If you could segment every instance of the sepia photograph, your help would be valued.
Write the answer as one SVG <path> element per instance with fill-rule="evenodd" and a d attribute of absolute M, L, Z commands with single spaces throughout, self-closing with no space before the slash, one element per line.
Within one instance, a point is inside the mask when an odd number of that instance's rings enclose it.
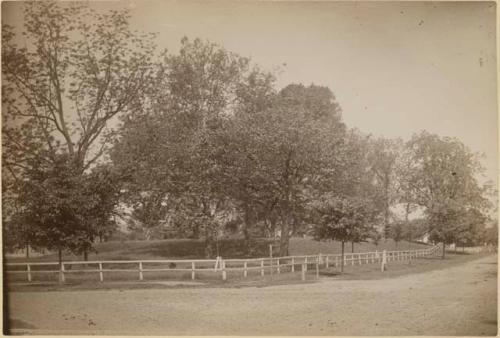
<path fill-rule="evenodd" d="M 492 1 L 385 1 L 161 0 L 63 1 L 1 1 L 1 92 L 2 140 L 1 175 L 3 335 L 266 336 L 498 336 L 498 158 L 497 3 Z"/>

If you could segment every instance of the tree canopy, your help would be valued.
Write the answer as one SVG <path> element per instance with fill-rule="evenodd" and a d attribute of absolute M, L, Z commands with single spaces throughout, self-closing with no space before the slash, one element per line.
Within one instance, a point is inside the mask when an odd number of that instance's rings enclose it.
<path fill-rule="evenodd" d="M 232 233 L 243 236 L 250 254 L 253 238 L 264 236 L 279 239 L 280 255 L 287 255 L 290 236 L 307 233 L 319 240 L 336 240 L 353 243 L 370 239 L 378 243 L 382 234 L 398 241 L 407 236 L 428 234 L 432 241 L 448 244 L 473 245 L 493 241 L 489 218 L 491 186 L 480 183 L 480 158 L 459 140 L 422 131 L 406 141 L 368 135 L 346 125 L 341 118 L 344 112 L 331 89 L 321 85 L 292 83 L 278 88 L 275 74 L 211 41 L 182 38 L 179 51 L 158 53 L 154 33 L 131 32 L 127 10 L 98 13 L 85 3 L 49 2 L 26 2 L 24 14 L 23 46 L 12 27 L 2 26 L 2 197 L 5 240 L 9 248 L 30 246 L 85 254 L 91 250 L 96 237 L 108 236 L 116 227 L 113 217 L 119 208 L 128 209 L 128 226 L 133 231 L 205 239 L 206 257 L 218 256 L 218 237 Z M 416 210 L 421 212 L 419 221 L 412 221 L 410 216 Z M 404 208 L 404 221 L 395 211 Z"/>

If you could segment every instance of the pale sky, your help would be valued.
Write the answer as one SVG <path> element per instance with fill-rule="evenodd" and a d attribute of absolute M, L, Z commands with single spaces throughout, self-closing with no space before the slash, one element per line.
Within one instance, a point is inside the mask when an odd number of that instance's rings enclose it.
<path fill-rule="evenodd" d="M 410 138 L 413 133 L 424 129 L 440 135 L 457 137 L 474 151 L 484 152 L 487 157 L 483 162 L 488 178 L 497 181 L 498 169 L 495 2 L 273 2 L 185 1 L 143 1 L 99 2 L 92 5 L 102 9 L 125 6 L 131 9 L 133 28 L 148 32 L 159 32 L 158 45 L 176 53 L 182 37 L 209 39 L 242 56 L 249 56 L 265 70 L 279 69 L 278 82 L 279 88 L 291 83 L 327 85 L 334 93 L 343 110 L 343 118 L 347 125 L 378 136 Z M 8 23 L 19 22 L 18 5 L 8 6 L 2 2 L 2 19 Z"/>

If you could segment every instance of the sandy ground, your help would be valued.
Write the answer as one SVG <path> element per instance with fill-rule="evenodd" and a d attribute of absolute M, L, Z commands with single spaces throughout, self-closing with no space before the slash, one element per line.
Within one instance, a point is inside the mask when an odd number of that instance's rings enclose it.
<path fill-rule="evenodd" d="M 286 285 L 257 288 L 191 288 L 36 292 L 10 292 L 9 297 L 10 317 L 13 324 L 13 333 L 36 334 L 63 334 L 210 335 L 473 335 L 497 335 L 497 256 L 490 256 L 445 269 L 381 280 L 339 280 L 323 277 L 317 283 Z"/>

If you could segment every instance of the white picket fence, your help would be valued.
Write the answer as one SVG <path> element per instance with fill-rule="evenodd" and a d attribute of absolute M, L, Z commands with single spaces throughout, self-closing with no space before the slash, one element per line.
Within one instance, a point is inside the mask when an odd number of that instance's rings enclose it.
<path fill-rule="evenodd" d="M 317 255 L 305 255 L 270 258 L 238 259 L 168 260 L 141 260 L 125 261 L 121 260 L 95 261 L 67 261 L 62 263 L 60 267 L 58 262 L 41 262 L 7 263 L 5 273 L 10 274 L 25 274 L 27 282 L 33 282 L 33 275 L 44 274 L 59 274 L 60 281 L 65 282 L 68 275 L 80 273 L 89 274 L 89 273 L 98 274 L 100 282 L 104 281 L 105 273 L 120 272 L 137 273 L 138 280 L 144 280 L 144 274 L 150 272 L 164 272 L 168 271 L 189 272 L 192 280 L 196 279 L 197 273 L 219 274 L 222 280 L 227 280 L 229 272 L 237 272 L 245 278 L 254 270 L 261 276 L 268 274 L 279 274 L 285 272 L 296 272 L 299 268 L 304 281 L 309 266 L 313 266 L 318 277 L 320 268 L 340 267 L 342 256 L 338 254 L 319 254 Z M 351 253 L 344 254 L 344 265 L 381 264 L 388 262 L 415 259 L 432 256 L 440 253 L 441 246 L 434 246 L 430 248 L 418 250 L 386 251 Z"/>

